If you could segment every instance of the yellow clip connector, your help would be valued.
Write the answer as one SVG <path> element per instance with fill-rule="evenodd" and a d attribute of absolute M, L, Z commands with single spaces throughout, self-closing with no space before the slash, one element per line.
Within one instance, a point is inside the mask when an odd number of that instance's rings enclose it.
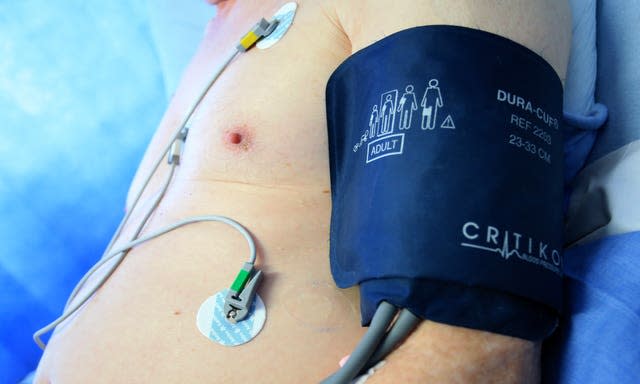
<path fill-rule="evenodd" d="M 247 50 L 257 42 L 260 37 L 260 36 L 256 35 L 253 31 L 250 31 L 240 40 L 239 45 L 239 50 L 241 46 L 244 52 L 245 51 Z"/>
<path fill-rule="evenodd" d="M 251 48 L 256 42 L 262 38 L 267 36 L 273 32 L 278 23 L 277 19 L 271 22 L 270 22 L 263 18 L 254 26 L 254 27 L 241 38 L 237 47 L 238 51 L 244 52 Z"/>

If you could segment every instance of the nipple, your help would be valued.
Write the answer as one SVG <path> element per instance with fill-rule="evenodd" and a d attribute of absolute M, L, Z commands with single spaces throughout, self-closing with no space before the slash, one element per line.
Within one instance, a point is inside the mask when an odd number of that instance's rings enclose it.
<path fill-rule="evenodd" d="M 223 143 L 226 148 L 232 151 L 239 151 L 244 152 L 249 150 L 251 146 L 251 132 L 247 128 L 243 126 L 235 127 L 224 132 L 223 137 Z"/>
<path fill-rule="evenodd" d="M 231 133 L 227 133 L 227 141 L 232 144 L 240 144 L 242 141 L 242 135 L 236 132 L 229 132 Z"/>

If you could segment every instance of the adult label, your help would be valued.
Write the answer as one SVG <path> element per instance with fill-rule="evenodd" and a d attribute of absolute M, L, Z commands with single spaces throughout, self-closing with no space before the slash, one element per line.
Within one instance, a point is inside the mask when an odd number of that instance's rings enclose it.
<path fill-rule="evenodd" d="M 432 78 L 425 82 L 422 98 L 416 96 L 414 83 L 405 85 L 403 94 L 397 89 L 388 90 L 381 93 L 379 103 L 372 106 L 368 124 L 353 147 L 354 153 L 366 144 L 366 164 L 388 156 L 402 155 L 403 151 L 405 138 L 423 131 L 423 134 L 436 134 L 436 129 L 455 130 L 455 126 L 452 115 L 443 113 L 444 101 L 438 78 Z"/>

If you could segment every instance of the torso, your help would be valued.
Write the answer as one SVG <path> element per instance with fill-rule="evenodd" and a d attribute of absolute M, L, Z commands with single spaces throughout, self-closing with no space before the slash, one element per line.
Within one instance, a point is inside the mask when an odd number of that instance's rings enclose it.
<path fill-rule="evenodd" d="M 37 382 L 72 383 L 297 382 L 316 382 L 338 368 L 337 362 L 353 348 L 362 335 L 357 290 L 337 290 L 330 275 L 328 255 L 329 223 L 331 208 L 324 92 L 330 73 L 350 54 L 389 33 L 416 25 L 444 23 L 472 26 L 472 21 L 430 12 L 420 18 L 409 2 L 405 7 L 394 6 L 399 16 L 384 18 L 384 7 L 371 7 L 371 20 L 379 19 L 380 31 L 374 35 L 358 34 L 355 26 L 344 15 L 357 10 L 336 5 L 329 1 L 301 1 L 292 27 L 280 42 L 266 50 L 255 49 L 237 58 L 212 87 L 196 114 L 175 179 L 148 227 L 148 231 L 193 215 L 215 214 L 231 217 L 249 228 L 258 244 L 258 266 L 265 274 L 259 293 L 266 305 L 267 320 L 263 330 L 253 341 L 238 347 L 224 347 L 205 338 L 195 326 L 195 315 L 201 303 L 209 296 L 229 285 L 247 257 L 247 244 L 237 232 L 221 224 L 206 223 L 187 226 L 134 249 L 112 277 L 74 319 L 56 332 L 39 367 Z M 131 189 L 135 194 L 145 173 L 164 146 L 211 73 L 242 36 L 261 17 L 269 18 L 286 0 L 239 2 L 228 0 L 210 26 L 148 150 Z M 167 172 L 165 167 L 154 178 L 143 201 L 148 200 L 159 187 Z M 500 32 L 495 20 L 476 21 L 486 30 Z M 242 140 L 237 144 L 228 139 L 230 134 L 239 134 Z M 524 32 L 521 40 L 534 39 Z M 130 236 L 131 227 L 121 237 Z M 349 39 L 343 30 L 352 31 Z"/>

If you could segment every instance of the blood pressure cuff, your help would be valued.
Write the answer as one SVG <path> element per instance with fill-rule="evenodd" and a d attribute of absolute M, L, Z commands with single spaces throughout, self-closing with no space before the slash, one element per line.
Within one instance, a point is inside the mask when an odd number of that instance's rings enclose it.
<path fill-rule="evenodd" d="M 562 112 L 562 84 L 552 67 L 534 52 L 506 38 L 478 30 L 452 26 L 429 26 L 407 29 L 387 37 L 347 58 L 330 77 L 326 91 L 332 196 L 330 255 L 332 275 L 340 288 L 360 285 L 362 322 L 368 324 L 378 304 L 384 300 L 432 321 L 541 341 L 555 330 L 561 306 L 562 271 L 562 134 L 559 120 Z"/>

